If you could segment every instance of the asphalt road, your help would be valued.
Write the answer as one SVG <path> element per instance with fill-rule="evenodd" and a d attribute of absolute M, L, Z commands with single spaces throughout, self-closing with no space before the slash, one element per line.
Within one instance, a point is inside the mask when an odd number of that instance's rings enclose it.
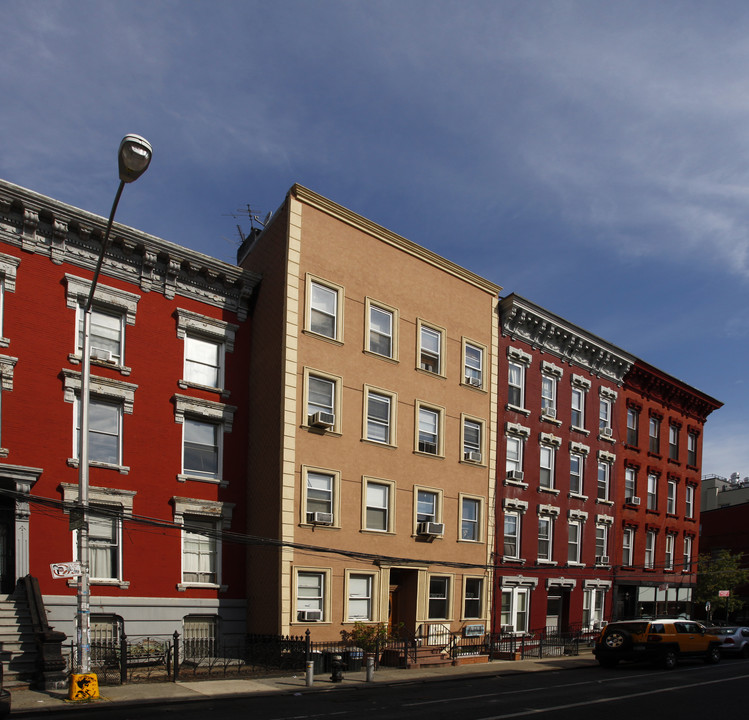
<path fill-rule="evenodd" d="M 437 682 L 421 682 L 351 688 L 337 687 L 321 692 L 206 700 L 132 708 L 113 706 L 60 711 L 68 718 L 81 716 L 87 720 L 167 720 L 171 717 L 181 720 L 247 720 L 346 720 L 412 720 L 416 718 L 442 719 L 499 720 L 530 717 L 620 720 L 681 720 L 746 717 L 749 703 L 749 660 L 725 660 L 717 665 L 706 665 L 701 662 L 685 663 L 670 672 L 647 665 L 621 666 L 614 669 L 603 669 L 596 666 L 572 670 L 450 679 Z"/>

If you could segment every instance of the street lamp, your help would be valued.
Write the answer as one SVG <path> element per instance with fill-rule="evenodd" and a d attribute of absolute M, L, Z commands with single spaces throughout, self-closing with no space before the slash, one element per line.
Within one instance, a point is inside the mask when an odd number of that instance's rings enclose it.
<path fill-rule="evenodd" d="M 79 474 L 78 513 L 81 522 L 78 532 L 78 559 L 81 565 L 81 573 L 78 584 L 76 625 L 77 639 L 77 666 L 79 674 L 86 675 L 91 673 L 90 654 L 90 566 L 88 511 L 89 499 L 89 418 L 90 396 L 90 335 L 93 298 L 107 247 L 110 233 L 117 207 L 125 184 L 137 180 L 148 168 L 152 155 L 151 145 L 141 136 L 129 134 L 122 139 L 118 153 L 120 183 L 112 207 L 86 302 L 83 308 L 82 369 L 81 377 L 78 454 Z"/>

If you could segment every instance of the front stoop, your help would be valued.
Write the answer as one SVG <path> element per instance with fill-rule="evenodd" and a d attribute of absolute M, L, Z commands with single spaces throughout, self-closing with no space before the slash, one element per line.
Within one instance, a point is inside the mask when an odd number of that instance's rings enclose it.
<path fill-rule="evenodd" d="M 465 655 L 457 657 L 455 664 L 460 666 L 460 665 L 483 664 L 489 662 L 489 655 Z"/>

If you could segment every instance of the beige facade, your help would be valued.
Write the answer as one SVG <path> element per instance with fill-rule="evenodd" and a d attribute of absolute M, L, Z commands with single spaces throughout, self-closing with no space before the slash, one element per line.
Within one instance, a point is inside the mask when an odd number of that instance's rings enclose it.
<path fill-rule="evenodd" d="M 258 539 L 248 552 L 248 630 L 298 635 L 311 628 L 316 639 L 337 638 L 356 621 L 402 624 L 408 631 L 445 626 L 455 630 L 470 624 L 489 627 L 496 457 L 498 323 L 496 311 L 499 287 L 297 185 L 263 231 L 241 254 L 240 264 L 263 275 L 252 318 L 248 507 L 248 531 Z"/>

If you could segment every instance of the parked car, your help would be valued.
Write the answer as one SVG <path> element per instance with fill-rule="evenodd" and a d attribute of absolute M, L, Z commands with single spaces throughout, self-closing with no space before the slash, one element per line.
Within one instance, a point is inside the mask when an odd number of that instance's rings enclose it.
<path fill-rule="evenodd" d="M 738 655 L 744 658 L 749 658 L 749 627 L 740 627 L 722 627 L 716 628 L 711 631 L 722 640 L 720 647 L 721 652 L 725 655 Z"/>
<path fill-rule="evenodd" d="M 653 661 L 668 669 L 673 669 L 682 658 L 700 658 L 710 663 L 718 663 L 721 658 L 720 644 L 722 639 L 707 631 L 705 627 L 694 621 L 679 619 L 643 619 L 641 620 L 613 622 L 604 627 L 595 644 L 594 653 L 600 665 L 606 667 L 613 667 L 621 661 Z"/>

